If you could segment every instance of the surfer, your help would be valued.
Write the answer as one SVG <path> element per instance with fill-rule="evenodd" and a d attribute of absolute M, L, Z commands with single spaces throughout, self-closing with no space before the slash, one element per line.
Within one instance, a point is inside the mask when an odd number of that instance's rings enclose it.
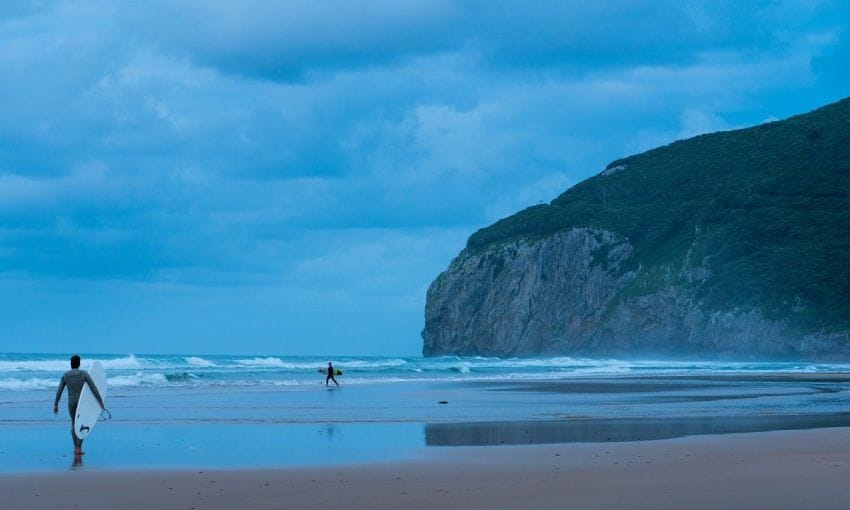
<path fill-rule="evenodd" d="M 60 380 L 60 383 L 56 393 L 53 410 L 54 414 L 58 414 L 58 407 L 63 391 L 67 385 L 68 391 L 68 408 L 72 422 L 71 433 L 74 444 L 74 456 L 83 455 L 82 446 L 83 441 L 74 434 L 75 418 L 77 407 L 84 384 L 88 383 L 101 408 L 104 409 L 104 404 L 100 394 L 90 375 L 84 370 L 79 369 L 81 360 L 79 355 L 73 355 L 70 359 L 71 370 L 65 372 Z"/>
<path fill-rule="evenodd" d="M 326 379 L 326 388 L 328 385 L 329 381 L 333 381 L 336 385 L 336 387 L 339 387 L 339 383 L 336 380 L 334 376 L 335 372 L 335 370 L 332 364 L 332 362 L 328 362 L 327 374 Z"/>

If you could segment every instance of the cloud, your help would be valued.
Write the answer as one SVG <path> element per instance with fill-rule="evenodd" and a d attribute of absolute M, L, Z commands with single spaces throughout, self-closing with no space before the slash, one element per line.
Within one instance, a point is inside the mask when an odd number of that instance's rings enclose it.
<path fill-rule="evenodd" d="M 328 72 L 401 65 L 408 59 L 462 50 L 477 52 L 499 72 L 525 71 L 536 68 L 575 72 L 650 63 L 660 65 L 688 63 L 698 51 L 710 47 L 720 51 L 743 47 L 769 49 L 788 32 L 801 29 L 820 13 L 818 9 L 793 2 L 775 2 L 767 7 L 756 5 L 743 8 L 736 2 L 683 2 L 679 1 L 645 2 L 611 0 L 592 2 L 537 1 L 533 6 L 517 1 L 411 1 L 401 4 L 384 0 L 361 1 L 356 7 L 345 1 L 315 3 L 302 1 L 280 3 L 254 0 L 242 2 L 160 2 L 140 10 L 125 6 L 123 16 L 163 50 L 192 58 L 198 63 L 241 76 L 281 81 L 319 81 Z"/>
<path fill-rule="evenodd" d="M 547 203 L 574 184 L 567 175 L 559 173 L 553 173 L 523 186 L 512 194 L 494 202 L 486 208 L 486 214 L 492 223 L 518 211 L 531 206 Z"/>
<path fill-rule="evenodd" d="M 355 4 L 340 0 L 318 3 L 306 1 L 272 2 L 257 0 L 231 2 L 221 1 L 157 2 L 153 9 L 149 6 L 132 13 L 133 20 L 140 24 L 143 32 L 167 51 L 188 55 L 201 64 L 238 75 L 284 81 L 303 80 L 318 71 L 330 69 L 354 69 L 366 66 L 392 65 L 407 55 L 417 55 L 451 47 L 451 25 L 455 20 L 453 3 L 441 0 L 417 0 L 400 3 L 386 0 L 374 0 Z"/>
<path fill-rule="evenodd" d="M 121 186 L 114 177 L 109 175 L 108 167 L 100 161 L 92 161 L 73 167 L 69 175 L 57 178 L 29 177 L 18 175 L 0 176 L 0 210 L 13 210 L 22 208 L 45 207 L 62 203 L 96 200 L 104 201 Z"/>
<path fill-rule="evenodd" d="M 298 231 L 371 228 L 478 227 L 518 208 L 556 196 L 566 184 L 593 173 L 611 159 L 683 136 L 730 126 L 723 113 L 759 90 L 812 82 L 809 61 L 822 47 L 835 43 L 834 38 L 812 36 L 777 53 L 700 50 L 683 62 L 660 64 L 653 57 L 634 65 L 601 65 L 574 76 L 533 70 L 518 75 L 515 65 L 494 69 L 493 50 L 459 42 L 457 48 L 432 48 L 375 66 L 355 60 L 307 83 L 251 79 L 198 61 L 191 44 L 184 54 L 158 42 L 112 43 L 120 27 L 134 18 L 117 11 L 114 26 L 97 20 L 98 6 L 93 4 L 81 14 L 64 9 L 19 20 L 4 27 L 15 43 L 6 47 L 6 66 L 17 65 L 20 79 L 5 84 L 9 94 L 22 100 L 7 107 L 5 125 L 25 128 L 4 131 L 8 149 L 0 153 L 5 187 L 2 203 L 20 213 L 8 221 L 47 229 L 59 219 L 84 231 L 124 229 L 133 241 L 116 247 L 106 276 L 113 277 L 124 253 L 135 277 L 175 277 L 182 267 L 188 282 L 209 271 L 231 267 L 247 273 L 275 270 L 256 255 L 269 249 L 262 237 L 298 236 Z M 214 5 L 211 24 L 224 23 L 227 17 L 275 27 L 274 15 L 228 3 Z M 470 26 L 463 40 L 484 39 L 500 46 L 521 35 L 483 36 L 507 21 L 485 15 Z M 597 19 L 608 10 L 566 10 L 518 24 L 530 30 L 559 16 Z M 239 48 L 259 44 L 263 37 L 240 25 L 249 39 L 227 32 L 219 35 Z M 106 58 L 76 66 L 66 60 L 81 49 Z M 593 46 L 601 36 L 582 27 L 572 35 Z M 100 176 L 79 171 L 94 160 L 107 170 Z M 42 246 L 62 259 L 65 243 Z M 38 50 L 40 44 L 52 40 L 65 41 L 49 51 Z M 180 4 L 187 16 L 197 12 L 197 4 Z M 32 101 L 61 92 L 62 101 Z M 96 278 L 98 265 L 92 263 L 83 274 Z M 331 15 L 322 9 L 309 15 L 314 19 Z M 147 253 L 149 263 L 138 263 L 137 252 Z M 81 23 L 66 29 L 63 16 Z M 21 51 L 35 56 L 25 60 L 14 55 Z M 314 44 L 316 39 L 306 36 L 299 44 Z M 650 14 L 643 6 L 626 11 Z M 340 33 L 341 40 L 362 29 Z M 449 12 L 437 9 L 434 20 Z M 359 24 L 348 18 L 334 22 Z M 282 251 L 281 258 L 298 257 Z"/>
<path fill-rule="evenodd" d="M 339 316 L 354 317 L 359 296 L 404 310 L 411 338 L 418 337 L 420 315 L 410 305 L 474 230 L 516 210 L 557 196 L 568 186 L 600 171 L 611 160 L 702 132 L 747 125 L 804 111 L 846 95 L 850 81 L 847 62 L 850 15 L 846 2 L 743 4 L 736 2 L 486 2 L 482 1 L 346 2 L 184 2 L 114 3 L 92 0 L 21 3 L 0 6 L 0 76 L 0 136 L 0 273 L 31 282 L 22 287 L 36 303 L 37 282 L 59 282 L 86 294 L 102 283 L 129 302 L 138 287 L 155 297 L 195 288 L 221 302 L 208 306 L 220 312 L 231 297 L 262 292 L 289 305 L 297 323 L 299 298 L 319 304 L 324 297 L 345 308 Z M 173 306 L 197 309 L 181 295 Z"/>
<path fill-rule="evenodd" d="M 681 129 L 678 136 L 683 139 L 706 133 L 728 130 L 733 128 L 717 114 L 696 109 L 687 109 L 680 115 Z"/>

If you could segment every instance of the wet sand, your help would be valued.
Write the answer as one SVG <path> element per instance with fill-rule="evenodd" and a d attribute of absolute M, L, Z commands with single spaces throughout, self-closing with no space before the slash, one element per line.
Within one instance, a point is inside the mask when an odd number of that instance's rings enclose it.
<path fill-rule="evenodd" d="M 850 413 L 823 413 L 817 414 L 740 415 L 736 416 L 614 418 L 585 418 L 542 421 L 444 423 L 425 424 L 425 440 L 427 446 L 488 446 L 568 443 L 628 442 L 667 439 L 689 436 L 811 429 L 837 427 L 850 427 Z"/>
<path fill-rule="evenodd" d="M 656 441 L 487 447 L 430 448 L 420 461 L 299 468 L 227 471 L 111 471 L 85 470 L 40 474 L 12 474 L 0 476 L 0 500 L 4 509 L 135 509 L 166 508 L 205 509 L 261 509 L 331 507 L 352 509 L 413 508 L 467 509 L 564 508 L 706 509 L 711 508 L 808 508 L 831 509 L 846 508 L 850 495 L 850 428 L 817 429 L 683 437 Z"/>
<path fill-rule="evenodd" d="M 426 382 L 403 384 L 350 385 L 339 391 L 326 391 L 323 386 L 283 389 L 227 387 L 220 388 L 142 389 L 114 393 L 110 405 L 114 420 L 100 425 L 88 444 L 85 471 L 222 470 L 306 468 L 323 465 L 328 458 L 339 464 L 402 463 L 427 458 L 448 447 L 634 442 L 691 436 L 844 427 L 850 427 L 850 376 L 845 373 L 812 374 L 778 373 L 766 374 L 740 373 L 736 374 L 631 375 L 547 380 L 502 380 L 467 382 Z M 14 439 L 0 442 L 0 474 L 64 471 L 71 465 L 67 416 L 54 416 L 51 411 L 52 395 L 44 392 L 20 392 L 0 404 L 0 436 Z M 487 448 L 470 452 L 475 457 L 486 455 Z"/>

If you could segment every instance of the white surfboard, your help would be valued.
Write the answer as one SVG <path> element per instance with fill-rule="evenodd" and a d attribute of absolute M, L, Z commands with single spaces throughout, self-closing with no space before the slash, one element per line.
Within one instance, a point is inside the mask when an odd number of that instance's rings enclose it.
<path fill-rule="evenodd" d="M 74 433 L 80 439 L 85 439 L 91 432 L 95 426 L 101 414 L 101 408 L 88 383 L 85 383 L 82 390 L 77 409 L 74 426 Z M 101 364 L 96 360 L 88 371 L 91 378 L 97 388 L 100 395 L 104 402 L 106 402 L 107 386 L 107 381 L 105 372 Z"/>

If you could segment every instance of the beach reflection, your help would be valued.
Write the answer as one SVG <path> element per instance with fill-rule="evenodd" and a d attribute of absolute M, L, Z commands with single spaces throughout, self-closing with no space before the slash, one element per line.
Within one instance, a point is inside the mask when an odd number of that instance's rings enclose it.
<path fill-rule="evenodd" d="M 821 414 L 729 416 L 661 418 L 603 419 L 588 419 L 475 423 L 443 423 L 427 424 L 425 428 L 425 441 L 427 446 L 476 446 L 600 442 L 617 442 L 668 439 L 696 435 L 719 434 L 850 426 L 850 413 L 828 413 Z"/>
<path fill-rule="evenodd" d="M 324 436 L 329 442 L 333 442 L 334 436 L 336 432 L 337 426 L 331 423 L 326 425 L 324 432 Z M 322 433 L 320 430 L 320 436 Z"/>

